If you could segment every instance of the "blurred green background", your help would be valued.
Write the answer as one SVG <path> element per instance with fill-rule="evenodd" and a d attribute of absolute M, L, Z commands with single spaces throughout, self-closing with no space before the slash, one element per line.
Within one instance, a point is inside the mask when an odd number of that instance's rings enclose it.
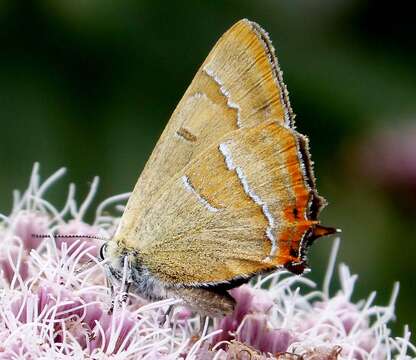
<path fill-rule="evenodd" d="M 416 208 L 416 56 L 414 14 L 408 2 L 385 3 L 377 1 L 340 0 L 198 1 L 165 1 L 55 0 L 33 1 L 0 0 L 0 122 L 0 212 L 8 212 L 11 205 L 11 191 L 15 188 L 25 189 L 33 162 L 40 160 L 44 177 L 61 166 L 68 166 L 69 173 L 64 182 L 76 181 L 80 195 L 84 195 L 93 176 L 99 174 L 102 180 L 98 200 L 117 193 L 130 191 L 169 117 L 197 69 L 221 34 L 237 20 L 246 17 L 259 23 L 269 32 L 276 47 L 297 120 L 298 130 L 310 136 L 319 190 L 331 203 L 322 215 L 323 223 L 343 228 L 340 261 L 348 263 L 359 278 L 355 300 L 364 297 L 372 290 L 378 290 L 377 303 L 387 304 L 394 280 L 401 283 L 395 330 L 399 336 L 405 323 L 416 331 L 415 290 L 415 243 L 414 236 Z M 323 238 L 311 250 L 312 277 L 320 279 L 326 266 L 331 240 Z M 66 189 L 63 183 L 51 195 L 59 204 Z"/>

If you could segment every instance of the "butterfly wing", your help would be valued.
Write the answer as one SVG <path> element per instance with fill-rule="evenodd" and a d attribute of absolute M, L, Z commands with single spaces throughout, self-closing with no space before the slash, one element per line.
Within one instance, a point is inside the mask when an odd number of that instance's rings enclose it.
<path fill-rule="evenodd" d="M 269 121 L 247 128 L 242 128 L 227 134 L 203 152 L 161 189 L 137 224 L 135 236 L 120 239 L 126 247 L 136 249 L 139 262 L 165 283 L 183 285 L 211 285 L 230 282 L 281 266 L 302 261 L 299 251 L 302 238 L 317 222 L 311 218 L 311 203 L 316 194 L 310 183 L 309 176 L 304 168 L 300 148 L 304 139 L 300 134 L 276 121 Z"/>
<path fill-rule="evenodd" d="M 250 127 L 270 119 L 275 119 L 278 123 L 288 126 L 292 125 L 292 113 L 280 70 L 270 41 L 266 32 L 256 24 L 247 20 L 241 20 L 223 35 L 207 57 L 179 103 L 148 161 L 139 179 L 129 200 L 118 231 L 126 238 L 135 234 L 138 221 L 152 204 L 151 200 L 161 188 L 188 164 L 218 139 L 230 132 L 242 128 Z"/>

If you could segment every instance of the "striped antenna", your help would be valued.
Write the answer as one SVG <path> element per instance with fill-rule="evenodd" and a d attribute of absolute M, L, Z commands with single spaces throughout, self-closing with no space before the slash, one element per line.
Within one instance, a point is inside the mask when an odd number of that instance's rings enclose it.
<path fill-rule="evenodd" d="M 50 238 L 48 237 L 57 238 L 82 238 L 91 239 L 102 240 L 107 241 L 108 239 L 92 235 L 88 235 L 68 234 L 32 234 L 32 237 L 37 238 Z"/>

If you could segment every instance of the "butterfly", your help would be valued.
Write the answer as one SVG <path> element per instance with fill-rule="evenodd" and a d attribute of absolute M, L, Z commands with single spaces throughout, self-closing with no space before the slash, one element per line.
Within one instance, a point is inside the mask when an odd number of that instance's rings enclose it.
<path fill-rule="evenodd" d="M 218 41 L 198 71 L 170 119 L 134 188 L 114 237 L 105 245 L 104 252 L 111 278 L 123 279 L 123 267 L 127 263 L 127 280 L 140 295 L 152 300 L 171 297 L 178 298 L 202 315 L 221 316 L 233 310 L 234 300 L 226 291 L 249 281 L 254 276 L 285 268 L 300 275 L 307 267 L 306 258 L 307 250 L 316 238 L 333 233 L 337 230 L 319 225 L 318 214 L 327 202 L 317 193 L 307 137 L 297 132 L 294 126 L 294 117 L 277 59 L 267 33 L 256 23 L 243 19 L 230 28 Z"/>

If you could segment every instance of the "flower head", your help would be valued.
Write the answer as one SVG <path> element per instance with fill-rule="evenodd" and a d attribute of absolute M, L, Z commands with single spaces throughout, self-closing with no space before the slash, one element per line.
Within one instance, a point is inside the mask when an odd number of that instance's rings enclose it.
<path fill-rule="evenodd" d="M 115 289 L 114 294 L 106 283 L 105 271 L 97 256 L 98 240 L 79 237 L 56 237 L 52 234 L 69 235 L 87 235 L 91 237 L 108 238 L 117 228 L 122 204 L 130 194 L 123 194 L 106 200 L 97 207 L 93 223 L 87 223 L 84 218 L 98 185 L 98 178 L 93 181 L 90 192 L 78 208 L 74 198 L 75 187 L 71 184 L 66 203 L 59 209 L 45 199 L 45 193 L 63 174 L 65 170 L 60 170 L 44 181 L 40 180 L 36 164 L 28 188 L 23 194 L 15 192 L 12 212 L 7 216 L 1 214 L 0 233 L 0 264 L 2 287 L 0 294 L 0 359 L 28 358 L 85 359 L 227 359 L 336 359 L 384 359 L 386 355 L 403 360 L 416 354 L 416 348 L 410 341 L 410 333 L 407 326 L 403 337 L 392 337 L 387 323 L 394 318 L 394 307 L 399 285 L 394 286 L 392 298 L 387 306 L 376 306 L 374 292 L 364 301 L 356 303 L 351 299 L 357 276 L 352 275 L 346 265 L 339 265 L 341 289 L 332 296 L 328 290 L 332 277 L 338 241 L 335 245 L 322 291 L 316 290 L 316 285 L 306 277 L 300 277 L 284 272 L 277 272 L 230 291 L 237 303 L 233 314 L 206 324 L 202 333 L 198 332 L 200 317 L 184 307 L 179 305 L 168 321 L 162 321 L 170 305 L 179 301 L 172 299 L 149 303 L 136 294 L 130 294 L 127 302 L 123 301 L 122 289 Z M 31 234 L 51 234 L 44 238 L 33 238 Z M 111 206 L 113 215 L 107 213 Z"/>

